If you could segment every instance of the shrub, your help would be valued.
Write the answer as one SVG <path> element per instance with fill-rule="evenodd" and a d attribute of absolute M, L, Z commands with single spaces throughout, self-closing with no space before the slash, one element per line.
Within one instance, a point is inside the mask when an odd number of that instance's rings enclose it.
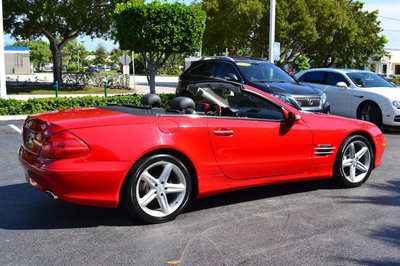
<path fill-rule="evenodd" d="M 73 85 L 102 87 L 104 86 L 104 80 L 107 80 L 108 88 L 116 88 L 120 89 L 125 88 L 125 89 L 129 88 L 129 75 L 118 74 L 100 73 L 64 73 L 63 76 L 64 83 Z"/>
<path fill-rule="evenodd" d="M 308 61 L 307 57 L 304 55 L 298 55 L 294 62 L 294 67 L 296 72 L 299 72 L 310 69 L 311 67 L 311 66 Z"/>

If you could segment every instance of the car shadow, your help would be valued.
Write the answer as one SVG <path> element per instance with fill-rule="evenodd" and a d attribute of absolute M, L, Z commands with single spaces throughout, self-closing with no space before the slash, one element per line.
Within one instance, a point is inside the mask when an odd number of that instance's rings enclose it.
<path fill-rule="evenodd" d="M 190 212 L 230 205 L 238 203 L 258 200 L 300 193 L 308 192 L 323 189 L 338 189 L 339 187 L 330 179 L 323 179 L 325 180 L 320 180 L 301 182 L 279 184 L 273 185 L 269 185 L 226 193 L 198 199 L 194 201 L 188 207 L 185 212 Z"/>
<path fill-rule="evenodd" d="M 140 223 L 130 218 L 130 216 L 119 209 L 103 208 L 83 206 L 65 203 L 61 201 L 48 198 L 45 194 L 40 192 L 26 184 L 22 183 L 0 187 L 0 228 L 10 230 L 50 229 L 71 228 L 94 227 L 101 225 L 124 226 L 129 226 L 140 225 Z"/>
<path fill-rule="evenodd" d="M 8 230 L 56 229 L 94 227 L 102 225 L 113 226 L 134 226 L 143 225 L 143 223 L 133 219 L 122 209 L 103 208 L 77 205 L 66 203 L 48 198 L 45 194 L 38 191 L 27 184 L 24 183 L 5 186 L 0 187 L 0 228 Z M 279 196 L 299 193 L 321 189 L 325 189 L 338 188 L 329 180 L 272 185 L 238 191 L 217 195 L 195 200 L 192 202 L 184 212 L 188 213 L 197 211 L 207 209 L 230 205 L 238 203 Z"/>
<path fill-rule="evenodd" d="M 381 126 L 380 129 L 384 134 L 397 135 L 399 135 L 400 131 L 400 127 L 392 126 Z"/>

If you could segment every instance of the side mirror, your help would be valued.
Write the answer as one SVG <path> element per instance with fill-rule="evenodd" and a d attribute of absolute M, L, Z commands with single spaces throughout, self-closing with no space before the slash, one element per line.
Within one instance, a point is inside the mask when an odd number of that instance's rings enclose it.
<path fill-rule="evenodd" d="M 347 89 L 348 87 L 346 83 L 344 82 L 339 82 L 335 85 L 340 88 Z"/>
<path fill-rule="evenodd" d="M 225 75 L 225 79 L 229 81 L 239 81 L 238 77 L 234 74 L 232 73 L 228 73 Z"/>
<path fill-rule="evenodd" d="M 283 108 L 283 112 L 285 117 L 285 122 L 289 123 L 293 123 L 301 119 L 301 116 L 299 115 L 297 115 L 292 112 L 287 110 L 288 109 Z"/>

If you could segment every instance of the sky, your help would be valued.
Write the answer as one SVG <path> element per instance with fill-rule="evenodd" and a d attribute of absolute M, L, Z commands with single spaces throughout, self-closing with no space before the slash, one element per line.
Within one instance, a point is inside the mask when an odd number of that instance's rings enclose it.
<path fill-rule="evenodd" d="M 387 38 L 388 42 L 386 45 L 386 48 L 395 48 L 400 49 L 400 0 L 365 0 L 361 2 L 365 2 L 364 8 L 366 11 L 370 11 L 379 10 L 378 19 L 381 23 L 383 30 L 382 34 Z"/>
<path fill-rule="evenodd" d="M 386 45 L 386 48 L 396 48 L 400 49 L 400 0 L 360 0 L 365 3 L 364 10 L 369 11 L 379 10 L 379 15 L 378 19 L 381 23 L 383 30 L 382 34 L 387 38 L 388 42 Z M 102 43 L 106 48 L 109 53 L 114 47 L 115 49 L 119 45 L 112 40 L 107 40 L 95 38 L 85 37 L 81 36 L 77 38 L 78 43 L 83 43 L 88 51 L 95 51 L 99 43 Z M 12 44 L 15 40 L 10 35 L 5 35 L 5 44 Z M 190 3 L 190 0 L 184 1 L 178 1 L 181 2 Z M 48 41 L 44 36 L 43 41 Z M 173 0 L 168 0 L 168 2 L 173 2 Z"/>

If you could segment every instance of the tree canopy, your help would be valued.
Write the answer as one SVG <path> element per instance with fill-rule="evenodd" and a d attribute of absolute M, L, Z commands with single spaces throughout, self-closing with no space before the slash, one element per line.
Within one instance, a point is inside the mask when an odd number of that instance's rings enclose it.
<path fill-rule="evenodd" d="M 28 44 L 30 52 L 30 61 L 33 65 L 38 66 L 42 66 L 43 64 L 52 62 L 52 57 L 51 52 L 49 48 L 49 44 L 41 40 L 36 40 L 34 41 L 28 42 Z M 20 42 L 16 42 L 11 46 L 26 46 L 27 42 L 23 41 L 18 41 Z"/>
<path fill-rule="evenodd" d="M 61 50 L 67 43 L 82 34 L 91 36 L 102 37 L 109 31 L 111 22 L 108 14 L 113 11 L 116 3 L 124 1 L 112 0 L 3 0 L 4 24 L 5 31 L 12 34 L 15 37 L 26 39 L 34 39 L 40 36 L 46 36 L 49 41 L 53 59 L 54 80 L 62 84 L 61 67 Z"/>
<path fill-rule="evenodd" d="M 96 56 L 94 60 L 94 64 L 97 65 L 104 65 L 106 63 L 107 57 L 107 53 L 105 48 L 100 42 L 97 46 L 95 53 Z"/>
<path fill-rule="evenodd" d="M 204 0 L 200 6 L 207 13 L 206 28 L 203 43 L 204 52 L 210 54 L 218 53 L 225 50 L 227 47 L 233 54 L 238 48 L 245 50 L 250 46 L 251 36 L 258 24 L 261 20 L 263 15 L 263 3 L 258 0 Z"/>
<path fill-rule="evenodd" d="M 142 60 L 145 66 L 147 78 L 150 86 L 150 92 L 155 94 L 155 76 L 158 70 L 173 53 L 193 53 L 201 49 L 202 39 L 205 26 L 205 22 L 206 16 L 205 12 L 194 7 L 190 7 L 178 2 L 161 4 L 159 1 L 154 1 L 147 4 L 141 2 L 133 1 L 125 3 L 118 4 L 112 16 L 115 22 L 116 30 L 115 36 L 123 50 L 129 50 L 141 53 Z"/>
<path fill-rule="evenodd" d="M 79 56 L 79 65 L 83 67 L 86 63 L 86 56 L 88 52 L 83 44 L 79 43 L 79 45 L 76 39 L 74 39 L 66 44 L 63 48 L 62 51 L 63 64 L 66 66 L 68 71 L 72 70 L 73 71 L 78 70 L 76 71 L 81 71 L 81 69 L 78 69 L 78 54 Z"/>
<path fill-rule="evenodd" d="M 363 4 L 357 1 L 349 0 L 276 0 L 276 25 L 275 41 L 281 42 L 281 60 L 278 65 L 283 66 L 292 61 L 300 54 L 304 54 L 310 59 L 314 66 L 325 67 L 335 65 L 339 66 L 362 67 L 371 58 L 379 59 L 384 53 L 383 47 L 387 41 L 381 33 L 382 30 L 377 19 L 377 11 L 372 12 L 362 11 Z M 246 50 L 246 54 L 254 56 L 263 56 L 267 54 L 268 48 L 269 22 L 269 0 L 247 0 L 243 1 L 231 0 L 202 0 L 201 8 L 207 12 L 207 26 L 204 38 L 204 45 L 203 50 L 210 54 L 222 54 L 226 48 L 230 49 L 234 46 L 238 50 Z"/>

